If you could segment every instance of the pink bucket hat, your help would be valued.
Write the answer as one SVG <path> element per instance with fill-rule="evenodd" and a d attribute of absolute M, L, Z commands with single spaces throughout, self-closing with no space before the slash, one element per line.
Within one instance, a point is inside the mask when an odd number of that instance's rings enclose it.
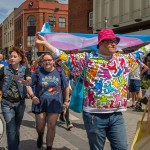
<path fill-rule="evenodd" d="M 99 31 L 98 36 L 98 43 L 97 48 L 99 48 L 99 44 L 102 40 L 109 39 L 116 39 L 119 44 L 120 38 L 116 36 L 115 35 L 112 29 L 101 29 L 103 30 Z"/>

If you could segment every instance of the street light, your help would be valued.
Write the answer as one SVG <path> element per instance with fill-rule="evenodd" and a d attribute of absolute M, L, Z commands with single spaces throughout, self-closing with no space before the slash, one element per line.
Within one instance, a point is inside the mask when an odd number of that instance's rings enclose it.
<path fill-rule="evenodd" d="M 108 19 L 105 17 L 105 30 L 107 27 Z"/>

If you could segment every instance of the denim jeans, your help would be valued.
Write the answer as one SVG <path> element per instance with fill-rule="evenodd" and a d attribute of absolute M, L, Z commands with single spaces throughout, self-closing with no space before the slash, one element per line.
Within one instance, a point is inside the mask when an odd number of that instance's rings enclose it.
<path fill-rule="evenodd" d="M 8 150 L 19 150 L 19 138 L 20 134 L 19 132 L 20 128 L 24 113 L 25 107 L 25 100 L 21 100 L 20 102 L 15 103 L 11 103 L 4 99 L 3 98 L 1 105 L 2 111 L 4 118 L 4 119 L 6 123 L 6 132 L 7 136 Z"/>
<path fill-rule="evenodd" d="M 111 146 L 111 150 L 127 150 L 127 146 L 126 133 L 124 121 L 123 117 L 121 112 L 118 112 L 106 114 L 101 114 L 95 113 L 97 114 L 91 113 L 83 112 L 83 117 L 84 123 L 86 130 L 89 142 L 90 148 L 90 150 L 103 150 L 106 138 L 107 137 L 110 142 Z"/>

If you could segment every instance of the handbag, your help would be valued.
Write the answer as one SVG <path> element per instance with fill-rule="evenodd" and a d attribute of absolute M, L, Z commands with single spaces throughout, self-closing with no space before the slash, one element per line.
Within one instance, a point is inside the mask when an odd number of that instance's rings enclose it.
<path fill-rule="evenodd" d="M 147 107 L 148 109 L 148 103 L 145 108 L 144 113 L 143 113 L 141 121 L 138 121 L 137 123 L 137 127 L 135 136 L 131 147 L 131 150 L 149 150 L 150 148 L 150 130 L 147 124 L 147 121 L 143 121 L 146 113 Z"/>
<path fill-rule="evenodd" d="M 71 98 L 69 108 L 75 112 L 80 113 L 82 112 L 83 108 L 84 92 L 84 82 L 86 71 L 86 67 L 84 66 L 83 70 L 80 76 L 77 81 L 75 86 L 74 87 Z"/>

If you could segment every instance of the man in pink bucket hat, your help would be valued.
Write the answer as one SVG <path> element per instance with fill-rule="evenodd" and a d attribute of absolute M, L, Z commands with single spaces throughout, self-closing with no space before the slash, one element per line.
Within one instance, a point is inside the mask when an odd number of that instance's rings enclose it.
<path fill-rule="evenodd" d="M 132 53 L 124 55 L 116 52 L 117 46 L 120 40 L 114 33 L 111 29 L 102 29 L 98 34 L 98 51 L 90 54 L 85 53 L 79 54 L 72 54 L 66 55 L 63 51 L 59 50 L 48 43 L 45 38 L 37 34 L 35 40 L 36 44 L 40 44 L 45 46 L 52 53 L 54 58 L 58 61 L 65 62 L 71 68 L 70 73 L 75 76 L 80 76 L 83 72 L 83 67 L 86 66 L 86 76 L 84 79 L 84 88 L 83 115 L 83 119 L 89 142 L 90 150 L 103 150 L 106 139 L 110 140 L 111 150 L 128 150 L 127 145 L 125 125 L 122 113 L 122 111 L 126 111 L 127 107 L 127 96 L 128 84 L 127 84 L 129 73 L 135 69 L 135 68 L 150 51 L 150 44 Z"/>
<path fill-rule="evenodd" d="M 98 43 L 97 47 L 99 50 L 99 43 L 101 43 L 103 41 L 113 39 L 115 40 L 116 44 L 118 44 L 120 40 L 120 38 L 115 35 L 112 29 L 104 29 L 100 31 L 99 30 L 98 37 Z"/>

